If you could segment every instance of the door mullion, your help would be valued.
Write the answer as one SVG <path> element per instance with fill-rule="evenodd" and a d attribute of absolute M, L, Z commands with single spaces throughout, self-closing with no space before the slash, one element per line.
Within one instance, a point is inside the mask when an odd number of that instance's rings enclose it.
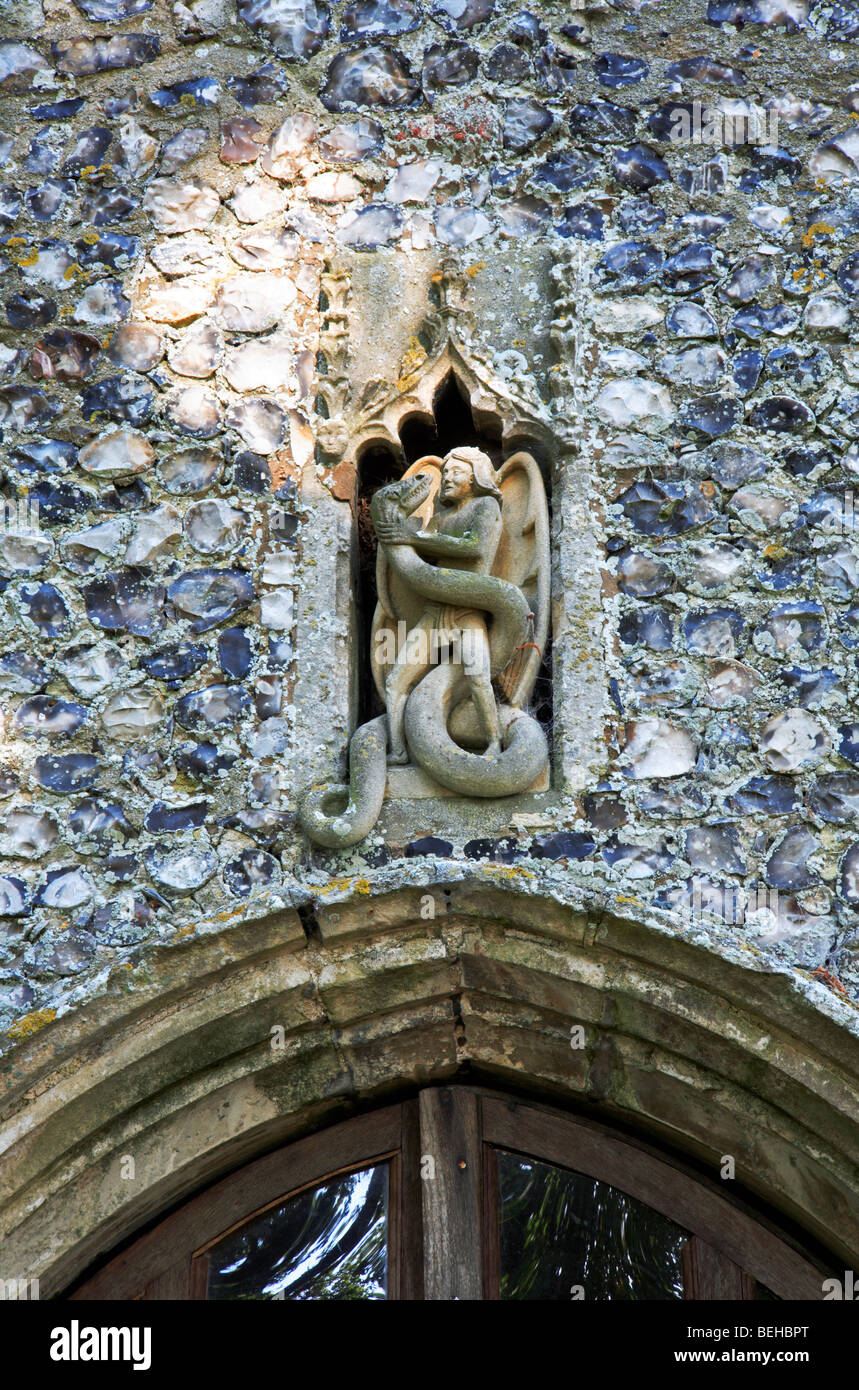
<path fill-rule="evenodd" d="M 420 1096 L 420 1133 L 424 1250 L 424 1298 L 431 1301 L 483 1300 L 482 1200 L 481 1141 L 478 1097 L 463 1087 L 425 1089 Z"/>

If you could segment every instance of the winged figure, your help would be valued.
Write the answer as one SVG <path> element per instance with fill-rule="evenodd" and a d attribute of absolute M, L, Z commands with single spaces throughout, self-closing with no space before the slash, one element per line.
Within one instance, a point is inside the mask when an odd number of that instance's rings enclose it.
<path fill-rule="evenodd" d="M 525 452 L 514 453 L 497 471 L 483 450 L 459 446 L 442 458 L 430 455 L 415 462 L 400 480 L 376 491 L 370 509 L 379 544 L 377 564 L 378 601 L 371 636 L 370 666 L 387 713 L 358 728 L 350 743 L 350 786 L 330 784 L 310 789 L 300 805 L 300 821 L 310 838 L 329 847 L 344 847 L 362 840 L 379 818 L 389 765 L 413 763 L 446 789 L 470 797 L 502 797 L 529 789 L 547 768 L 548 751 L 543 730 L 527 711 L 545 645 L 549 618 L 549 527 L 545 493 L 537 462 Z"/>

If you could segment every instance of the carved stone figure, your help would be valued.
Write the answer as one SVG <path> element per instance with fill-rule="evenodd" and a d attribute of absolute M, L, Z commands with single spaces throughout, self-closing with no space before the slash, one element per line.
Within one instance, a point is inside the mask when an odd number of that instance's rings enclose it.
<path fill-rule="evenodd" d="M 370 509 L 379 544 L 377 567 L 378 601 L 371 638 L 372 675 L 388 712 L 357 729 L 350 743 L 350 787 L 331 784 L 309 790 L 300 807 L 300 821 L 309 838 L 331 848 L 346 847 L 365 837 L 376 823 L 385 793 L 388 766 L 412 762 L 442 787 L 466 797 L 501 797 L 528 790 L 547 769 L 548 752 L 543 731 L 525 709 L 534 686 L 548 627 L 549 569 L 548 513 L 542 479 L 534 459 L 524 451 L 511 456 L 497 472 L 484 451 L 460 446 L 441 459 L 431 455 L 416 462 L 399 481 L 377 490 Z"/>
<path fill-rule="evenodd" d="M 463 448 L 449 453 L 443 464 L 436 504 L 429 527 L 423 531 L 418 522 L 403 518 L 400 498 L 382 489 L 373 508 L 375 533 L 388 554 L 388 563 L 405 583 L 413 576 L 413 589 L 421 595 L 420 570 L 406 546 L 420 558 L 444 562 L 448 568 L 485 575 L 491 572 L 502 531 L 501 494 L 495 483 L 491 461 L 478 449 Z M 408 763 L 409 756 L 404 739 L 404 719 L 407 696 L 428 670 L 434 645 L 438 653 L 445 640 L 459 656 L 486 743 L 486 757 L 501 753 L 500 728 L 495 696 L 491 684 L 491 666 L 486 617 L 483 610 L 429 601 L 384 682 L 390 737 L 389 763 Z"/>

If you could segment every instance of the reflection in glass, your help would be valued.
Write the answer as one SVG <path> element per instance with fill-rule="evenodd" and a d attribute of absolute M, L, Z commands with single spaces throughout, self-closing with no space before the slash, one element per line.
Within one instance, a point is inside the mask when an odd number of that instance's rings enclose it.
<path fill-rule="evenodd" d="M 500 1292 L 501 1299 L 557 1301 L 584 1297 L 588 1301 L 625 1300 L 665 1300 L 682 1298 L 681 1250 L 689 1236 L 681 1228 L 652 1209 L 607 1184 L 572 1171 L 499 1150 Z"/>
<path fill-rule="evenodd" d="M 317 1300 L 382 1299 L 386 1298 L 388 1165 L 382 1164 L 332 1180 L 310 1191 L 303 1192 L 262 1213 L 223 1239 L 210 1253 L 207 1297 L 212 1300 L 243 1299 Z"/>

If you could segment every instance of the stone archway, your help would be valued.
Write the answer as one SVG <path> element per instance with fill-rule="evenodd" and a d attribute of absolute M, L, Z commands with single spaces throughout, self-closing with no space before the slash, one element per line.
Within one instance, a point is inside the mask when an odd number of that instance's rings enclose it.
<path fill-rule="evenodd" d="M 788 977 L 701 946 L 627 908 L 580 897 L 563 903 L 496 867 L 485 881 L 435 882 L 373 896 L 357 879 L 345 900 L 251 920 L 210 922 L 183 941 L 149 952 L 145 963 L 116 969 L 90 1001 L 21 1041 L 5 1062 L 2 1278 L 39 1277 L 44 1297 L 58 1293 L 90 1266 L 164 1211 L 251 1157 L 409 1087 L 451 1078 L 464 1070 L 635 1129 L 717 1171 L 723 1154 L 735 1156 L 737 1185 L 848 1265 L 859 1249 L 856 1107 L 859 1043 L 853 1033 L 802 996 Z M 583 1026 L 585 1047 L 570 1047 L 572 1026 Z"/>

